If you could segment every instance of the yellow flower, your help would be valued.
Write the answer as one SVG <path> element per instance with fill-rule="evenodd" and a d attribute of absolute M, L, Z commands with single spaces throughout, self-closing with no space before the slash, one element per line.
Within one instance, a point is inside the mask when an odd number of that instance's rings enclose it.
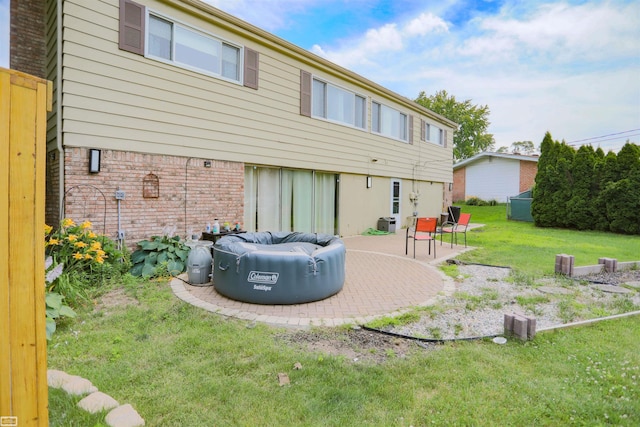
<path fill-rule="evenodd" d="M 93 251 L 97 251 L 101 249 L 101 243 L 99 241 L 96 241 L 92 242 L 90 250 Z"/>
<path fill-rule="evenodd" d="M 77 240 L 77 236 L 74 234 L 69 234 L 67 237 L 67 238 L 69 242 L 73 242 Z"/>
<path fill-rule="evenodd" d="M 104 255 L 106 255 L 105 251 L 104 251 L 100 249 L 99 249 L 94 252 L 96 252 L 96 256 L 99 257 L 107 257 Z"/>
<path fill-rule="evenodd" d="M 104 259 L 102 257 L 96 256 L 95 260 L 98 264 L 102 264 L 104 263 Z"/>
<path fill-rule="evenodd" d="M 91 231 L 86 235 L 91 239 L 93 239 L 97 237 L 97 235 L 92 231 Z"/>
<path fill-rule="evenodd" d="M 62 222 L 62 226 L 65 227 L 69 227 L 74 226 L 76 225 L 74 221 L 73 220 L 69 218 L 65 218 Z"/>
<path fill-rule="evenodd" d="M 51 245 L 57 245 L 59 244 L 59 240 L 54 238 L 50 238 L 52 239 L 49 239 L 48 244 Z"/>
<path fill-rule="evenodd" d="M 49 225 L 45 224 L 45 235 L 48 235 L 53 229 L 53 227 Z"/>
<path fill-rule="evenodd" d="M 79 226 L 83 229 L 86 229 L 91 228 L 92 224 L 90 221 L 85 221 Z"/>
<path fill-rule="evenodd" d="M 78 252 L 76 252 L 73 256 L 74 259 L 78 260 L 83 259 L 83 255 Z"/>
<path fill-rule="evenodd" d="M 84 259 L 89 260 L 93 259 L 91 258 L 93 257 L 89 254 L 85 254 L 84 257 Z"/>
<path fill-rule="evenodd" d="M 74 246 L 79 248 L 83 248 L 87 246 L 88 246 L 87 243 L 81 241 L 77 241 L 79 242 L 74 243 Z"/>

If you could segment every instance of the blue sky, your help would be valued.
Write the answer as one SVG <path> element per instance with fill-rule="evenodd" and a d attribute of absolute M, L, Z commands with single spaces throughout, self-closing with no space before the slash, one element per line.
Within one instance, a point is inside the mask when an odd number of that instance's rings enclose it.
<path fill-rule="evenodd" d="M 627 139 L 640 144 L 640 2 L 633 0 L 532 1 L 504 0 L 206 0 L 212 5 L 356 72 L 411 99 L 415 99 L 422 90 L 431 95 L 442 88 L 461 101 L 468 99 L 475 104 L 488 105 L 491 111 L 489 131 L 495 135 L 496 149 L 516 141 L 531 140 L 538 146 L 547 130 L 556 139 L 599 146 L 606 150 L 618 150 Z M 8 0 L 0 0 L 0 67 L 8 65 Z"/>

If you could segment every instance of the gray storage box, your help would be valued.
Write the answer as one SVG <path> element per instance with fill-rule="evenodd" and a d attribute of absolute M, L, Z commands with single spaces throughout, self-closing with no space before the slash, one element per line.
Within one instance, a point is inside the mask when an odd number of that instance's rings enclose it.
<path fill-rule="evenodd" d="M 377 229 L 380 231 L 384 231 L 392 233 L 396 233 L 396 222 L 395 218 L 391 217 L 382 217 L 378 219 Z"/>

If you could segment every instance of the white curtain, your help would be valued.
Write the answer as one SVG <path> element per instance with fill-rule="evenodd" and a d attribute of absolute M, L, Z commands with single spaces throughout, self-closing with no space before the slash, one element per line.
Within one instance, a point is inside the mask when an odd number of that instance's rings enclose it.
<path fill-rule="evenodd" d="M 335 222 L 335 190 L 336 174 L 315 173 L 312 171 L 246 167 L 245 172 L 245 223 L 244 228 L 249 231 L 287 231 L 314 232 L 334 234 L 336 229 Z"/>
<path fill-rule="evenodd" d="M 331 234 L 335 234 L 335 215 L 336 211 L 335 206 L 335 182 L 336 178 L 335 174 L 331 174 L 316 172 L 315 177 L 315 195 L 314 199 L 315 209 L 315 232 Z"/>
<path fill-rule="evenodd" d="M 257 171 L 254 167 L 246 167 L 245 170 L 244 218 L 243 228 L 248 231 L 256 231 L 257 200 L 257 180 L 258 176 Z"/>
<path fill-rule="evenodd" d="M 280 231 L 280 170 L 269 168 L 258 168 L 258 174 L 257 197 L 257 231 Z"/>

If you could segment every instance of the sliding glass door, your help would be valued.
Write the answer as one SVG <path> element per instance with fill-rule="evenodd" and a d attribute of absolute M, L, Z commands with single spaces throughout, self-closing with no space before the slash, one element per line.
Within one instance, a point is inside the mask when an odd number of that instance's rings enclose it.
<path fill-rule="evenodd" d="M 245 229 L 252 231 L 289 231 L 312 232 L 336 234 L 337 230 L 336 200 L 337 174 L 317 172 L 306 170 L 297 170 L 249 166 L 245 168 Z"/>

